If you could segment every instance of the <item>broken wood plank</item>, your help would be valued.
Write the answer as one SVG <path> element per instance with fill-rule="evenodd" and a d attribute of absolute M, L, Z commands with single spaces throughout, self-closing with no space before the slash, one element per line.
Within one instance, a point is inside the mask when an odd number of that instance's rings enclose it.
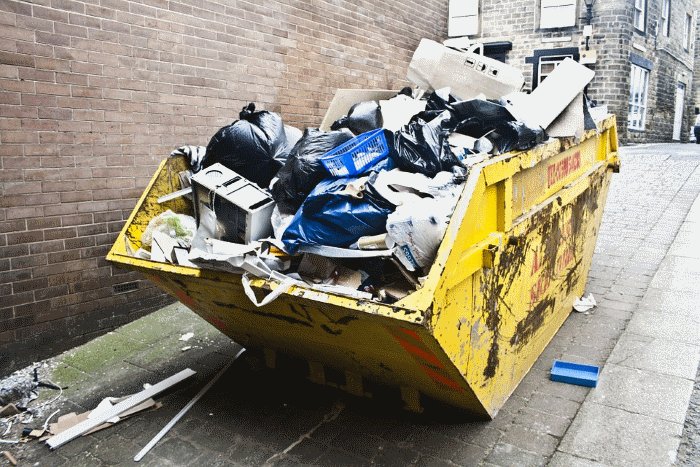
<path fill-rule="evenodd" d="M 140 404 L 146 400 L 191 376 L 197 373 L 190 369 L 186 369 L 142 391 L 117 404 L 111 409 L 100 414 L 100 416 L 93 419 L 88 419 L 68 429 L 63 432 L 48 439 L 47 442 L 51 449 L 55 449 L 111 419 L 132 408 Z"/>
<path fill-rule="evenodd" d="M 17 465 L 17 461 L 15 457 L 8 451 L 3 451 L 2 453 L 8 461 L 12 466 L 16 466 Z"/>

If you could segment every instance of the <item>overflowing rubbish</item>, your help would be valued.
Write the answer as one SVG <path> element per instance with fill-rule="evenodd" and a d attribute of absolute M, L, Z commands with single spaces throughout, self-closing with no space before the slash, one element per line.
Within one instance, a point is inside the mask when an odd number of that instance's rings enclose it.
<path fill-rule="evenodd" d="M 195 212 L 200 230 L 204 229 L 210 237 L 227 241 L 248 243 L 255 240 L 269 236 L 272 231 L 271 217 L 274 206 L 273 198 L 267 191 L 260 188 L 249 180 L 220 164 L 215 164 L 195 174 L 192 178 Z"/>
<path fill-rule="evenodd" d="M 372 185 L 371 177 L 354 178 L 325 179 L 311 192 L 283 234 L 282 239 L 286 250 L 292 254 L 296 253 L 301 245 L 325 245 L 339 247 L 348 247 L 362 236 L 381 234 L 386 231 L 386 221 L 394 206 L 377 194 Z"/>
<path fill-rule="evenodd" d="M 204 157 L 206 153 L 206 147 L 200 146 L 185 145 L 173 150 L 170 155 L 171 157 L 182 156 L 186 157 L 192 172 L 196 173 L 201 170 Z"/>
<path fill-rule="evenodd" d="M 347 116 L 340 118 L 331 125 L 331 130 L 338 130 L 344 128 L 349 129 L 353 134 L 357 135 L 381 128 L 383 124 L 383 114 L 378 101 L 367 101 L 358 103 L 352 106 L 348 112 Z"/>
<path fill-rule="evenodd" d="M 149 223 L 141 238 L 142 244 L 147 247 L 152 246 L 154 236 L 158 233 L 175 240 L 184 242 L 187 246 L 195 234 L 196 228 L 196 223 L 194 218 L 188 215 L 175 213 L 170 210 L 166 211 L 153 218 Z"/>
<path fill-rule="evenodd" d="M 319 182 L 329 175 L 321 161 L 322 156 L 353 138 L 353 134 L 347 129 L 337 131 L 325 132 L 314 129 L 307 129 L 302 137 L 291 150 L 285 164 L 276 174 L 277 180 L 272 187 L 272 195 L 281 214 L 295 214 L 308 195 Z"/>
<path fill-rule="evenodd" d="M 540 127 L 546 129 L 559 117 L 569 105 L 584 89 L 593 78 L 595 74 L 592 70 L 570 58 L 566 58 L 529 94 L 517 92 L 509 94 L 503 98 L 509 111 L 513 117 L 531 127 L 536 128 Z"/>
<path fill-rule="evenodd" d="M 218 163 L 232 170 L 263 188 L 267 188 L 270 182 L 282 165 L 290 148 L 283 122 L 278 114 L 266 111 L 257 111 L 254 103 L 246 105 L 239 115 L 240 119 L 220 129 L 212 138 L 207 146 L 202 163 L 202 169 Z"/>
<path fill-rule="evenodd" d="M 565 361 L 555 360 L 550 371 L 550 380 L 555 381 L 589 387 L 596 387 L 600 371 L 599 366 L 589 365 Z"/>
<path fill-rule="evenodd" d="M 31 368 L 27 368 L 14 373 L 3 380 L 0 386 L 0 444 L 15 444 L 27 442 L 32 438 L 39 438 L 47 431 L 48 423 L 58 413 L 58 409 L 46 417 L 46 413 L 63 394 L 63 388 L 49 380 L 41 377 L 45 363 Z M 39 390 L 43 388 L 50 390 L 51 397 L 44 399 L 45 393 Z M 44 423 L 38 428 L 31 428 L 35 425 L 45 419 Z"/>
<path fill-rule="evenodd" d="M 192 210 L 178 214 L 168 210 L 152 218 L 133 256 L 195 268 L 216 269 L 241 274 L 243 287 L 255 305 L 262 306 L 294 286 L 393 304 L 419 289 L 432 266 L 473 166 L 492 158 L 530 149 L 554 137 L 577 138 L 599 122 L 607 109 L 591 107 L 584 90 L 594 72 L 571 60 L 564 60 L 531 94 L 523 93 L 523 73 L 510 66 L 483 56 L 483 47 L 450 47 L 424 39 L 416 49 L 408 69 L 408 80 L 418 87 L 395 90 L 338 90 L 320 127 L 302 131 L 285 124 L 278 114 L 246 105 L 235 122 L 218 130 L 207 146 L 181 146 L 171 156 L 185 158 L 191 170 L 178 173 L 181 185 L 157 200 L 165 207 L 191 200 Z M 274 291 L 260 301 L 251 290 L 249 276 L 279 281 Z"/>
<path fill-rule="evenodd" d="M 408 70 L 408 79 L 423 89 L 430 90 L 435 90 L 446 87 L 452 88 L 453 93 L 461 99 L 470 99 L 480 95 L 497 99 L 504 95 L 521 89 L 524 83 L 524 78 L 521 72 L 514 67 L 490 58 L 483 56 L 483 48 L 472 47 L 466 51 L 453 49 L 427 39 L 422 39 L 411 60 Z"/>

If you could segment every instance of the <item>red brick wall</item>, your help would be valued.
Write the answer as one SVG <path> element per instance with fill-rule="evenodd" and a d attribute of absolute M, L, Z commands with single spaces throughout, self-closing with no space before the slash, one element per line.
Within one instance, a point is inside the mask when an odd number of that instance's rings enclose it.
<path fill-rule="evenodd" d="M 0 0 L 0 372 L 27 359 L 68 347 L 167 303 L 165 297 L 135 274 L 117 270 L 103 259 L 159 161 L 180 144 L 205 144 L 218 128 L 234 120 L 241 107 L 249 101 L 281 113 L 286 122 L 302 127 L 318 125 L 335 88 L 401 88 L 409 58 L 421 37 L 440 39 L 446 34 L 447 0 L 360 2 L 341 0 L 277 1 L 261 6 L 256 1 L 162 0 L 127 1 L 123 0 L 39 0 L 31 2 Z M 138 290 L 116 294 L 113 285 L 139 280 Z"/>

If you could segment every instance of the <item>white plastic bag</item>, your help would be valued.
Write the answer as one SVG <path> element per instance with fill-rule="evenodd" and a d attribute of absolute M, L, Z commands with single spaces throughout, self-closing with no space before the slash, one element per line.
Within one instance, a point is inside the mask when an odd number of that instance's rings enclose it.
<path fill-rule="evenodd" d="M 151 248 L 154 232 L 160 232 L 165 234 L 174 239 L 182 241 L 188 248 L 196 229 L 196 222 L 194 218 L 188 215 L 174 213 L 173 211 L 168 210 L 151 219 L 141 238 L 142 245 Z"/>
<path fill-rule="evenodd" d="M 405 267 L 411 271 L 431 265 L 434 259 L 447 227 L 454 205 L 443 198 L 424 198 L 415 200 L 410 204 L 403 204 L 397 207 L 396 211 L 388 216 L 387 225 L 388 236 L 396 243 L 395 254 Z"/>

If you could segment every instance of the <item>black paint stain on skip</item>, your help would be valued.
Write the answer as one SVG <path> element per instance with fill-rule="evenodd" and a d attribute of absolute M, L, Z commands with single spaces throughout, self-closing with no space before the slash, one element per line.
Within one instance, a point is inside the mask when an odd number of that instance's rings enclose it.
<path fill-rule="evenodd" d="M 270 313 L 255 309 L 243 309 L 235 305 L 221 302 L 214 301 L 213 303 L 218 306 L 232 309 L 236 310 L 240 310 L 256 315 L 264 317 L 279 320 L 291 324 L 296 324 L 308 327 L 313 327 L 312 323 L 297 319 L 289 316 L 281 315 Z"/>
<path fill-rule="evenodd" d="M 527 343 L 544 322 L 548 311 L 553 310 L 555 305 L 556 301 L 552 296 L 539 302 L 528 314 L 526 318 L 518 323 L 516 327 L 516 330 L 510 341 L 511 346 L 517 345 L 520 348 Z"/>
<path fill-rule="evenodd" d="M 508 294 L 511 286 L 515 281 L 525 263 L 526 253 L 529 247 L 529 243 L 516 242 L 514 243 L 508 242 L 503 251 L 500 255 L 494 269 L 485 275 L 484 285 L 485 309 L 486 314 L 485 325 L 491 331 L 493 335 L 489 349 L 486 366 L 483 373 L 487 379 L 494 377 L 499 363 L 500 337 L 500 330 L 501 314 L 498 305 L 507 306 L 503 300 Z"/>

